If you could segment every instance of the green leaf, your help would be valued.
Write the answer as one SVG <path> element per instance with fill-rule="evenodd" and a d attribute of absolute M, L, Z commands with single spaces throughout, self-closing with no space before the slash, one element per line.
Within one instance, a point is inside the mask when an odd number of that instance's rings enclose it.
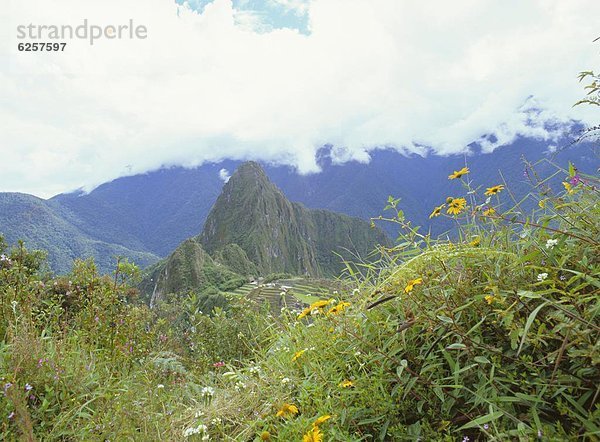
<path fill-rule="evenodd" d="M 480 417 L 473 420 L 459 428 L 457 431 L 460 431 L 466 429 L 477 427 L 497 419 L 504 415 L 504 412 L 498 411 Z"/>
<path fill-rule="evenodd" d="M 447 350 L 451 350 L 466 349 L 466 347 L 464 344 L 460 343 L 454 343 L 446 347 Z"/>
<path fill-rule="evenodd" d="M 547 305 L 547 302 L 543 302 L 545 303 L 540 304 L 536 309 L 532 311 L 527 320 L 524 328 L 522 338 L 516 355 L 518 356 L 520 353 L 525 342 L 528 331 L 540 310 L 545 306 Z"/>

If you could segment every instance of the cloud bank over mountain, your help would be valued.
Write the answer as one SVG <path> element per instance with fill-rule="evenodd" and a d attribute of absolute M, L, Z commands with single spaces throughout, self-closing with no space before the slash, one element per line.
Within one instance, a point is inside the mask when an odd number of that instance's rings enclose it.
<path fill-rule="evenodd" d="M 600 45 L 591 43 L 599 34 L 592 17 L 600 16 L 600 3 L 593 0 L 506 1 L 402 2 L 395 0 L 322 0 L 288 2 L 308 17 L 308 32 L 262 27 L 259 14 L 241 24 L 240 11 L 228 0 L 214 0 L 200 10 L 169 0 L 143 0 L 87 2 L 77 0 L 33 1 L 9 0 L 9 6 L 1 11 L 5 45 L 0 50 L 4 66 L 0 74 L 0 118 L 4 124 L 0 136 L 0 191 L 20 191 L 46 196 L 81 187 L 88 189 L 118 176 L 148 171 L 164 165 L 194 166 L 210 160 L 251 158 L 294 165 L 303 173 L 316 171 L 315 151 L 325 144 L 332 144 L 340 160 L 369 161 L 369 150 L 386 145 L 411 152 L 424 152 L 428 147 L 441 154 L 464 152 L 468 144 L 478 140 L 488 151 L 521 135 L 554 142 L 562 125 L 573 119 L 594 123 L 590 109 L 571 106 L 584 94 L 575 74 L 597 66 Z M 101 39 L 90 46 L 87 40 L 69 40 L 64 52 L 33 53 L 17 52 L 17 26 L 30 24 L 57 25 L 79 24 L 85 19 L 100 25 L 121 25 L 132 19 L 148 28 L 148 39 Z"/>

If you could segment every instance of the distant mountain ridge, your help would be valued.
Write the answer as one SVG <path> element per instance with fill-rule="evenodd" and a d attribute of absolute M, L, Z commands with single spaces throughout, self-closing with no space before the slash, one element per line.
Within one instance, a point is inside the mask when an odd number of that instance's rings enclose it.
<path fill-rule="evenodd" d="M 102 271 L 110 271 L 115 262 L 110 258 L 116 250 L 144 265 L 169 254 L 184 240 L 199 233 L 224 184 L 218 173 L 222 168 L 232 172 L 240 165 L 241 161 L 225 160 L 218 163 L 208 163 L 193 169 L 174 167 L 118 179 L 100 186 L 88 194 L 78 192 L 58 195 L 48 200 L 39 199 L 14 201 L 13 194 L 0 193 L 0 232 L 12 243 L 24 238 L 30 247 L 48 249 L 53 269 L 59 272 L 67 271 L 74 257 L 96 256 Z M 451 223 L 439 218 L 429 221 L 428 216 L 434 206 L 462 192 L 459 183 L 447 181 L 447 175 L 465 165 L 465 157 L 461 155 L 444 157 L 433 155 L 422 157 L 415 155 L 406 156 L 391 150 L 374 151 L 368 164 L 353 162 L 337 164 L 332 161 L 329 149 L 324 147 L 318 155 L 322 173 L 301 176 L 288 166 L 263 165 L 266 174 L 288 199 L 304 204 L 308 208 L 325 209 L 365 219 L 381 214 L 388 195 L 402 198 L 401 205 L 408 219 L 437 235 L 451 228 Z M 549 152 L 548 142 L 520 138 L 511 145 L 500 148 L 491 153 L 476 153 L 466 158 L 471 171 L 469 177 L 482 186 L 490 186 L 505 182 L 517 201 L 531 189 L 524 174 L 523 156 L 532 162 L 545 158 L 565 168 L 570 160 L 583 172 L 594 173 L 600 164 L 597 152 L 590 144 L 579 144 L 555 153 Z M 551 164 L 544 164 L 539 168 L 542 176 L 553 172 Z M 38 218 L 31 214 L 43 207 L 44 213 L 52 215 Z M 549 182 L 559 190 L 561 177 L 557 176 Z M 393 237 L 396 233 L 393 226 L 381 225 Z M 24 227 L 19 224 L 21 219 L 30 219 Z"/>

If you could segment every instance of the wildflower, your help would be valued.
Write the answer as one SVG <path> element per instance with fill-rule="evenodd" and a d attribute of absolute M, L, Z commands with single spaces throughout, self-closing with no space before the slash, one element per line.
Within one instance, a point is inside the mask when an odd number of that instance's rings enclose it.
<path fill-rule="evenodd" d="M 302 356 L 306 351 L 306 349 L 305 349 L 295 352 L 293 356 L 291 361 L 294 362 Z"/>
<path fill-rule="evenodd" d="M 495 195 L 499 193 L 504 189 L 504 185 L 498 185 L 487 188 L 486 192 L 483 194 L 489 196 Z"/>
<path fill-rule="evenodd" d="M 213 387 L 208 386 L 202 388 L 201 391 L 202 396 L 208 396 L 210 397 L 214 395 L 215 391 Z"/>
<path fill-rule="evenodd" d="M 187 428 L 184 432 L 184 437 L 189 437 L 193 435 L 202 433 L 202 440 L 209 440 L 208 427 L 207 429 L 206 425 L 201 424 L 196 427 Z"/>
<path fill-rule="evenodd" d="M 488 424 L 484 424 L 483 428 L 485 429 L 483 430 L 488 430 L 489 429 L 489 425 Z"/>
<path fill-rule="evenodd" d="M 162 384 L 158 384 L 157 387 L 157 389 L 164 389 L 164 385 Z"/>
<path fill-rule="evenodd" d="M 480 238 L 476 238 L 468 244 L 473 247 L 478 247 L 480 244 Z"/>
<path fill-rule="evenodd" d="M 542 281 L 546 280 L 548 276 L 548 273 L 541 273 L 537 275 L 537 280 L 541 282 Z"/>
<path fill-rule="evenodd" d="M 281 381 L 282 384 L 285 385 L 291 382 L 291 379 L 290 379 L 286 377 L 284 377 Z"/>
<path fill-rule="evenodd" d="M 468 167 L 464 167 L 458 171 L 454 171 L 454 173 L 448 176 L 448 179 L 455 179 L 460 178 L 464 175 L 468 174 L 470 172 Z"/>
<path fill-rule="evenodd" d="M 326 306 L 331 302 L 331 300 L 327 301 L 328 300 L 320 300 L 311 304 L 310 307 L 311 310 L 324 308 Z"/>
<path fill-rule="evenodd" d="M 410 293 L 413 289 L 415 285 L 423 284 L 422 283 L 422 278 L 415 278 L 417 279 L 409 280 L 404 290 L 405 293 Z"/>
<path fill-rule="evenodd" d="M 447 213 L 453 215 L 457 215 L 461 213 L 466 207 L 466 202 L 465 198 L 450 198 L 450 202 L 448 204 Z"/>
<path fill-rule="evenodd" d="M 327 313 L 328 314 L 337 314 L 342 312 L 348 307 L 352 304 L 348 302 L 340 302 L 335 306 L 330 309 Z"/>
<path fill-rule="evenodd" d="M 214 363 L 213 362 L 213 367 L 217 368 L 225 366 L 225 363 L 223 361 L 219 361 Z"/>
<path fill-rule="evenodd" d="M 466 442 L 470 441 L 470 438 L 468 436 L 464 436 L 462 440 L 462 442 Z"/>
<path fill-rule="evenodd" d="M 303 436 L 303 442 L 322 442 L 323 438 L 322 434 L 318 426 L 313 426 L 312 429 Z"/>
<path fill-rule="evenodd" d="M 558 240 L 556 239 L 548 239 L 545 247 L 548 249 L 552 249 L 558 244 Z"/>
<path fill-rule="evenodd" d="M 568 194 L 572 194 L 575 190 L 574 190 L 572 185 L 571 184 L 567 182 L 564 182 L 562 183 L 565 189 Z"/>
<path fill-rule="evenodd" d="M 339 385 L 340 387 L 345 388 L 350 388 L 354 386 L 354 383 L 350 380 L 343 380 Z"/>
<path fill-rule="evenodd" d="M 28 383 L 26 383 L 25 387 L 25 391 L 27 391 L 27 392 L 33 389 L 33 387 Z"/>
<path fill-rule="evenodd" d="M 303 318 L 311 313 L 311 309 L 310 307 L 306 307 L 298 316 L 298 319 L 302 319 Z"/>
<path fill-rule="evenodd" d="M 538 438 L 541 438 L 542 436 L 542 431 L 540 430 L 538 430 L 537 434 Z"/>
<path fill-rule="evenodd" d="M 331 419 L 332 416 L 330 415 L 324 415 L 319 417 L 318 417 L 313 424 L 313 426 L 318 426 L 330 419 Z"/>
<path fill-rule="evenodd" d="M 441 210 L 444 208 L 445 204 L 442 204 L 442 205 L 435 207 L 431 214 L 429 215 L 429 219 L 431 219 L 440 215 L 441 214 Z"/>
<path fill-rule="evenodd" d="M 295 405 L 286 403 L 284 403 L 281 408 L 277 411 L 276 416 L 279 417 L 284 417 L 292 416 L 298 413 L 298 409 Z"/>
<path fill-rule="evenodd" d="M 8 415 L 8 419 L 10 420 L 14 418 L 15 414 L 14 410 L 13 412 L 12 412 Z"/>
<path fill-rule="evenodd" d="M 269 441 L 271 440 L 271 436 L 269 432 L 267 431 L 263 431 L 260 436 L 261 440 L 264 441 Z"/>
<path fill-rule="evenodd" d="M 495 298 L 493 295 L 487 295 L 484 297 L 485 301 L 489 304 L 492 304 L 494 302 Z"/>
<path fill-rule="evenodd" d="M 538 206 L 542 209 L 544 209 L 546 205 L 546 201 L 545 199 L 538 201 Z"/>
<path fill-rule="evenodd" d="M 492 216 L 496 214 L 496 212 L 494 208 L 492 207 L 488 207 L 484 210 L 483 215 L 486 216 Z"/>

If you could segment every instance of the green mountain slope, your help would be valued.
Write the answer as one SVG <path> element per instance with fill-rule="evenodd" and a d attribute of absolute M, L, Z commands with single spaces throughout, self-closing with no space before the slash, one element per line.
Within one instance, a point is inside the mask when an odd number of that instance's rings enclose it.
<path fill-rule="evenodd" d="M 154 304 L 165 295 L 171 293 L 181 293 L 189 291 L 202 292 L 213 292 L 233 290 L 247 282 L 247 278 L 236 273 L 224 265 L 216 261 L 204 251 L 199 242 L 194 238 L 190 238 L 182 243 L 169 257 L 157 263 L 146 271 L 146 274 L 139 288 L 150 300 L 150 306 Z"/>
<path fill-rule="evenodd" d="M 371 229 L 366 221 L 323 210 L 311 210 L 298 203 L 291 203 L 268 178 L 261 167 L 256 162 L 245 162 L 231 177 L 211 210 L 199 239 L 205 250 L 212 254 L 228 244 L 237 244 L 255 264 L 262 275 L 279 272 L 315 276 L 334 276 L 343 268 L 337 253 L 347 257 L 352 253 L 365 257 L 378 244 L 387 244 L 387 237 L 377 229 Z"/>
<path fill-rule="evenodd" d="M 103 272 L 109 272 L 115 268 L 115 256 L 124 256 L 142 266 L 151 264 L 159 259 L 155 254 L 133 250 L 126 247 L 98 240 L 81 231 L 77 226 L 70 222 L 51 204 L 44 200 L 30 195 L 18 193 L 0 193 L 0 234 L 4 235 L 9 244 L 14 244 L 19 240 L 25 241 L 27 247 L 31 249 L 42 249 L 48 252 L 48 258 L 51 269 L 58 273 L 64 273 L 70 271 L 73 259 L 93 257 L 99 269 Z"/>

